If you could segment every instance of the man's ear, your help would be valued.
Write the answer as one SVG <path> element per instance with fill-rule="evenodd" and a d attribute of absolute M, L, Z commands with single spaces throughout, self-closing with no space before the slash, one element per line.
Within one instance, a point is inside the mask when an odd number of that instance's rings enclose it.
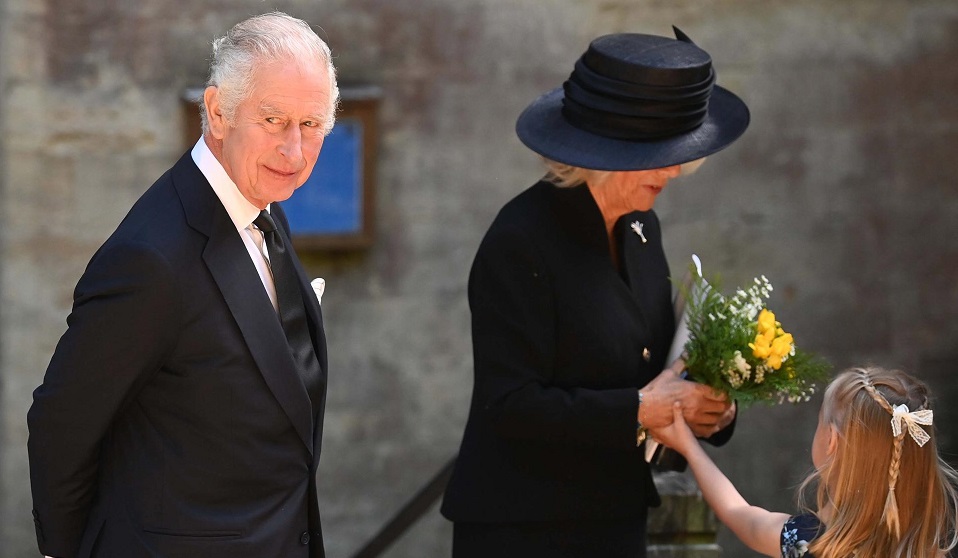
<path fill-rule="evenodd" d="M 222 111 L 219 96 L 218 86 L 208 86 L 204 92 L 204 102 L 209 130 L 212 137 L 218 140 L 224 139 L 226 129 L 228 125 Z"/>

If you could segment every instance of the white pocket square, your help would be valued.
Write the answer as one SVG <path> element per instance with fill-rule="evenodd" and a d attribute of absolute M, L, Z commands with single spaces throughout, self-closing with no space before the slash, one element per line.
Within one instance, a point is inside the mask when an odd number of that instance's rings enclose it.
<path fill-rule="evenodd" d="M 326 282 L 323 278 L 316 278 L 311 281 L 311 285 L 316 296 L 317 302 L 321 304 L 323 294 L 324 294 Z"/>

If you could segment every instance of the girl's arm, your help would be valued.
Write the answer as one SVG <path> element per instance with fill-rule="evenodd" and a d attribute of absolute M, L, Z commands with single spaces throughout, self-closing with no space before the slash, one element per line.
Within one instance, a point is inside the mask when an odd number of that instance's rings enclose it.
<path fill-rule="evenodd" d="M 674 421 L 670 426 L 650 430 L 651 434 L 656 440 L 681 453 L 688 461 L 705 500 L 714 511 L 722 523 L 729 527 L 742 542 L 755 551 L 774 558 L 781 558 L 780 538 L 783 527 L 790 515 L 771 511 L 749 504 L 705 452 L 684 420 L 680 402 L 676 402 L 673 408 Z"/>

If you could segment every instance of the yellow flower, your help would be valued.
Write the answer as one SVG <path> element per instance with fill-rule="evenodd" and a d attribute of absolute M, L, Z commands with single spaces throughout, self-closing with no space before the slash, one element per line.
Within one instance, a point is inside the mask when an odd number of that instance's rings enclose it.
<path fill-rule="evenodd" d="M 767 309 L 762 309 L 758 317 L 758 331 L 763 333 L 769 331 L 775 332 L 777 324 L 774 313 L 773 313 Z"/>
<path fill-rule="evenodd" d="M 782 365 L 782 357 L 775 354 L 771 354 L 766 360 L 767 365 L 775 370 L 779 370 Z"/>
<path fill-rule="evenodd" d="M 759 333 L 757 336 L 757 340 L 760 336 L 763 340 L 762 342 L 767 345 L 771 345 L 773 341 L 776 337 L 776 333 L 774 329 L 769 329 Z"/>
<path fill-rule="evenodd" d="M 766 309 L 762 309 L 757 319 L 756 328 L 756 335 L 753 343 L 749 344 L 754 357 L 765 360 L 769 367 L 776 370 L 780 369 L 783 361 L 792 351 L 793 337 L 782 329 L 780 323 L 776 321 L 774 313 Z"/>
<path fill-rule="evenodd" d="M 755 342 L 749 344 L 749 346 L 752 350 L 755 357 L 761 359 L 767 358 L 771 353 L 771 342 L 762 334 L 756 335 Z"/>
<path fill-rule="evenodd" d="M 786 333 L 772 340 L 771 349 L 772 354 L 780 358 L 783 358 L 790 354 L 792 349 L 793 338 L 791 334 Z"/>

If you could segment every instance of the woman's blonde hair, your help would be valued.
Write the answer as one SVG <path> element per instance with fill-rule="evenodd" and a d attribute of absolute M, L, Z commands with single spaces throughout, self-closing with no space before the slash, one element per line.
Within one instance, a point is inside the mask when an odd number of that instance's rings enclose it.
<path fill-rule="evenodd" d="M 604 171 L 582 168 L 562 163 L 543 157 L 543 162 L 546 168 L 546 173 L 544 180 L 552 183 L 559 187 L 573 187 L 585 183 L 597 184 L 602 182 L 608 175 L 611 171 Z"/>
<path fill-rule="evenodd" d="M 559 187 L 573 187 L 584 183 L 601 184 L 613 171 L 608 171 L 589 169 L 574 166 L 541 157 L 546 167 L 546 173 L 544 180 L 552 183 Z M 706 159 L 704 157 L 693 161 L 681 164 L 681 170 L 680 175 L 684 176 L 694 173 Z"/>
<path fill-rule="evenodd" d="M 956 523 L 958 519 L 958 503 L 955 486 L 958 481 L 955 470 L 940 458 L 933 426 L 921 427 L 930 437 L 922 447 L 909 433 L 906 425 L 897 437 L 891 425 L 894 407 L 905 404 L 909 411 L 931 410 L 929 392 L 924 383 L 903 372 L 876 368 L 854 368 L 843 372 L 832 381 L 825 392 L 820 421 L 835 428 L 838 438 L 835 449 L 822 466 L 804 481 L 800 494 L 817 481 L 816 502 L 818 511 L 829 510 L 824 531 L 808 548 L 817 558 L 887 557 L 939 558 L 956 545 Z"/>

